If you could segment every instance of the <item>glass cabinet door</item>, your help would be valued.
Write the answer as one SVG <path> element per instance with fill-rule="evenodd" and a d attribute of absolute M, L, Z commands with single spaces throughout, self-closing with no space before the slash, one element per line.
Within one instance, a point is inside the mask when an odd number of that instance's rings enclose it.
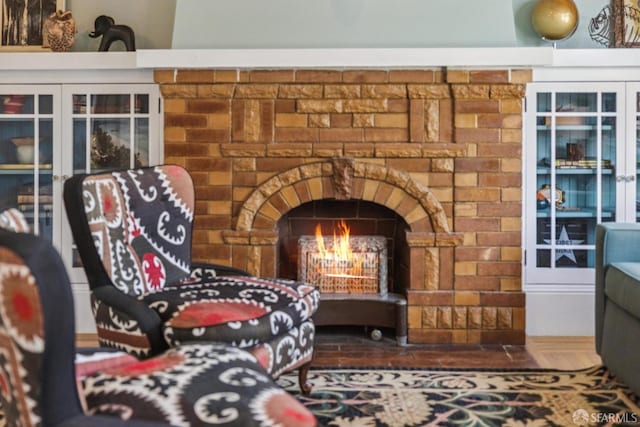
<path fill-rule="evenodd" d="M 65 140 L 73 141 L 65 150 L 63 160 L 65 164 L 64 170 L 69 170 L 73 174 L 96 173 L 158 164 L 161 158 L 162 144 L 159 140 L 159 108 L 160 96 L 156 85 L 106 85 L 97 86 L 83 85 L 68 85 L 63 90 L 63 99 L 66 122 Z M 63 246 L 69 247 L 70 275 L 73 282 L 86 282 L 81 262 L 69 231 L 62 235 L 70 243 Z"/>
<path fill-rule="evenodd" d="M 627 128 L 627 141 L 631 142 L 627 158 L 631 160 L 627 169 L 628 173 L 624 175 L 619 175 L 618 179 L 622 180 L 626 183 L 627 191 L 626 197 L 632 205 L 628 206 L 629 216 L 632 221 L 638 222 L 640 219 L 640 186 L 637 185 L 640 178 L 640 83 L 628 83 L 627 100 L 627 109 L 630 113 Z"/>
<path fill-rule="evenodd" d="M 528 159 L 535 159 L 535 166 L 529 163 L 536 172 L 527 174 L 528 186 L 526 205 L 529 218 L 535 218 L 535 227 L 527 227 L 527 241 L 536 243 L 527 247 L 527 269 L 535 269 L 543 282 L 545 274 L 552 275 L 555 282 L 580 280 L 584 273 L 594 268 L 595 254 L 595 225 L 601 222 L 615 221 L 620 215 L 617 172 L 624 159 L 624 120 L 620 119 L 624 106 L 624 91 L 617 86 L 600 89 L 577 84 L 537 88 L 528 101 L 533 103 L 533 110 L 528 110 L 529 121 L 534 128 L 527 135 L 535 138 L 526 141 L 534 146 L 529 148 Z"/>
<path fill-rule="evenodd" d="M 73 173 L 87 173 L 146 166 L 150 165 L 149 144 L 149 117 L 150 95 L 134 93 L 85 93 L 72 95 L 73 103 L 72 125 L 73 133 Z"/>
<path fill-rule="evenodd" d="M 56 88 L 40 87 L 35 91 L 33 87 L 7 86 L 0 89 L 0 209 L 17 208 L 24 214 L 34 233 L 38 234 L 50 240 L 54 240 L 54 200 L 59 199 L 54 196 L 53 146 L 58 124 L 54 120 L 54 100 L 58 99 L 56 95 Z"/>

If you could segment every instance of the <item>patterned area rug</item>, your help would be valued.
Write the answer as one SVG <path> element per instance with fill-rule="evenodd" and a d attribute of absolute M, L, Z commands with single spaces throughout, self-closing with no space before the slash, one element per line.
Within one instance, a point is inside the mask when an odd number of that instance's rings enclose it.
<path fill-rule="evenodd" d="M 595 367 L 576 371 L 538 370 L 501 371 L 408 369 L 316 369 L 309 372 L 313 390 L 310 396 L 300 396 L 296 375 L 284 375 L 277 381 L 314 412 L 322 425 L 344 427 L 392 426 L 404 427 L 415 426 L 501 426 L 518 427 L 616 425 L 640 425 L 640 410 L 637 397 L 612 377 L 605 368 Z"/>

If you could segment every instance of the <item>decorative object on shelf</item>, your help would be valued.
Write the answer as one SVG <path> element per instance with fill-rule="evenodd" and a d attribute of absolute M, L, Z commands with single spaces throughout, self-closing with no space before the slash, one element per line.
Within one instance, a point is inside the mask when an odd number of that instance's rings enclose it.
<path fill-rule="evenodd" d="M 538 190 L 537 195 L 538 201 L 542 196 L 549 204 L 551 201 L 551 188 L 549 184 L 545 184 Z M 560 206 L 565 202 L 564 195 L 564 191 L 560 189 L 560 188 L 556 186 L 555 195 L 555 200 L 556 208 Z"/>
<path fill-rule="evenodd" d="M 612 46 L 613 30 L 614 22 L 612 18 L 612 12 L 611 7 L 607 5 L 594 17 L 590 21 L 588 29 L 591 39 L 597 43 L 604 46 Z"/>
<path fill-rule="evenodd" d="M 30 137 L 23 137 L 21 138 L 11 138 L 12 143 L 16 146 L 16 158 L 19 163 L 24 164 L 34 163 L 34 154 L 35 150 L 34 143 L 34 138 Z"/>
<path fill-rule="evenodd" d="M 636 47 L 640 46 L 640 5 L 637 0 L 612 0 L 610 5 L 605 6 L 595 17 L 591 19 L 589 26 L 589 33 L 592 40 L 604 46 L 613 47 Z"/>
<path fill-rule="evenodd" d="M 116 25 L 114 19 L 109 16 L 102 15 L 97 17 L 94 23 L 95 30 L 88 35 L 93 38 L 102 37 L 98 51 L 108 51 L 113 42 L 122 41 L 125 46 L 127 51 L 135 51 L 135 37 L 134 32 L 129 26 L 123 25 Z"/>
<path fill-rule="evenodd" d="M 17 114 L 22 113 L 25 101 L 25 95 L 5 95 L 0 98 L 2 99 L 3 113 L 6 114 Z"/>
<path fill-rule="evenodd" d="M 579 16 L 577 8 L 573 0 L 538 0 L 533 8 L 531 16 L 531 22 L 534 29 L 540 36 L 544 40 L 554 42 L 565 40 L 571 36 L 575 31 L 578 25 Z"/>
<path fill-rule="evenodd" d="M 0 43 L 0 50 L 43 50 L 43 30 L 45 21 L 50 15 L 58 10 L 65 10 L 65 0 L 54 0 L 28 1 L 2 0 L 2 13 L 0 13 L 0 25 L 1 32 Z"/>
<path fill-rule="evenodd" d="M 566 143 L 566 156 L 567 160 L 572 161 L 579 161 L 584 159 L 584 145 L 581 143 Z"/>
<path fill-rule="evenodd" d="M 563 225 L 559 236 L 555 243 L 559 246 L 564 246 L 577 245 L 582 244 L 585 240 L 574 240 L 570 239 L 568 232 L 565 226 Z M 566 257 L 575 264 L 577 264 L 577 260 L 573 249 L 569 249 L 557 248 L 556 250 L 555 261 L 557 261 L 564 257 Z M 551 244 L 551 239 L 544 239 L 545 243 Z"/>
<path fill-rule="evenodd" d="M 124 146 L 115 144 L 112 139 L 111 135 L 98 126 L 93 133 L 91 140 L 91 168 L 130 168 L 130 149 Z M 141 167 L 140 155 L 136 154 L 134 158 L 134 167 Z"/>
<path fill-rule="evenodd" d="M 66 11 L 58 10 L 49 16 L 44 23 L 43 34 L 43 47 L 48 47 L 55 52 L 65 52 L 70 50 L 75 41 L 76 25 L 73 17 L 71 11 Z"/>
<path fill-rule="evenodd" d="M 536 198 L 536 206 L 537 210 L 543 210 L 549 208 L 550 204 L 548 200 L 541 191 L 537 191 Z"/>

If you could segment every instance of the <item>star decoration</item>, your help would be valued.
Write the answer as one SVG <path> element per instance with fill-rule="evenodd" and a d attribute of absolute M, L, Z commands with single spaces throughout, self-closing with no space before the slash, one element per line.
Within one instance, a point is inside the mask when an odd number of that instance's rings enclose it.
<path fill-rule="evenodd" d="M 565 226 L 563 224 L 560 234 L 559 238 L 557 240 L 557 245 L 569 245 L 580 244 L 584 242 L 584 240 L 570 240 L 569 236 Z M 563 257 L 566 257 L 575 264 L 577 264 L 577 260 L 574 253 L 573 249 L 557 249 L 556 254 L 555 261 L 557 261 Z M 545 243 L 549 244 L 552 242 L 548 239 L 544 239 Z"/>

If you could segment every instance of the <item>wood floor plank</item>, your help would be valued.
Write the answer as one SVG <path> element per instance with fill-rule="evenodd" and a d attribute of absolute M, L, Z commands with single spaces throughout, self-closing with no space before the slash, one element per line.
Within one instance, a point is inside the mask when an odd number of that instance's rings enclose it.
<path fill-rule="evenodd" d="M 398 346 L 392 337 L 384 337 L 379 341 L 374 341 L 364 331 L 350 330 L 346 333 L 324 332 L 319 329 L 315 344 L 316 354 L 314 366 L 323 366 L 362 367 L 366 366 L 456 368 L 541 368 L 571 370 L 584 368 L 600 364 L 601 360 L 595 351 L 594 337 L 527 337 L 525 346 L 497 345 L 415 345 Z M 76 339 L 77 347 L 98 347 L 98 342 L 96 334 L 77 334 Z"/>

